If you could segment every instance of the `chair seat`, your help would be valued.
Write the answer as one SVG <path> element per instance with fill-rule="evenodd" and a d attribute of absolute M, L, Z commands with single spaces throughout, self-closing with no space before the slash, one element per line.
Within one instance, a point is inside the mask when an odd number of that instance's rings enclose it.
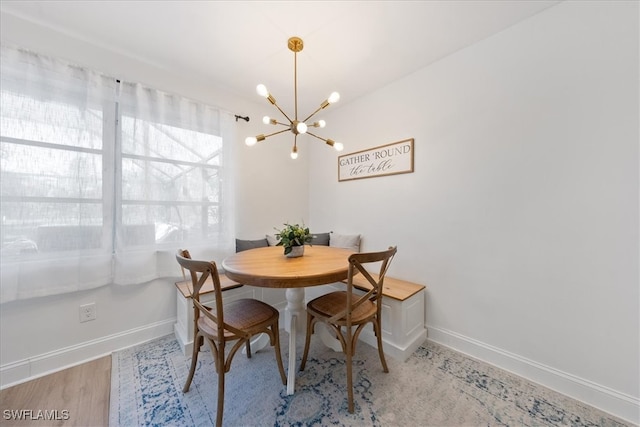
<path fill-rule="evenodd" d="M 347 292 L 343 291 L 329 293 L 316 298 L 307 304 L 307 308 L 314 316 L 322 318 L 329 318 L 345 310 L 347 306 Z M 371 319 L 371 317 L 376 311 L 376 305 L 371 301 L 367 300 L 360 305 L 356 309 L 352 311 L 352 324 L 358 324 Z M 358 298 L 355 294 L 353 296 L 354 301 Z M 340 320 L 335 323 L 341 323 Z"/>
<path fill-rule="evenodd" d="M 279 315 L 277 310 L 271 306 L 261 301 L 253 299 L 240 299 L 224 304 L 224 322 L 233 327 L 244 331 L 251 332 L 253 328 L 263 329 L 265 323 L 270 321 Z M 198 320 L 198 328 L 205 334 L 212 337 L 217 337 L 217 325 L 209 318 L 201 315 Z M 236 335 L 232 332 L 225 330 L 225 336 L 227 339 Z"/>

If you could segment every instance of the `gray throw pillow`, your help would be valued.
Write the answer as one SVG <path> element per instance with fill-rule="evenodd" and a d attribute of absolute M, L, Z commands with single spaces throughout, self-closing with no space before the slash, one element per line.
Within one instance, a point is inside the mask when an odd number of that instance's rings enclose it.
<path fill-rule="evenodd" d="M 266 238 L 262 239 L 256 240 L 246 240 L 236 239 L 236 252 L 239 252 L 251 249 L 263 247 L 267 247 L 268 243 Z"/>
<path fill-rule="evenodd" d="M 311 233 L 313 237 L 310 243 L 312 245 L 318 245 L 329 246 L 330 240 L 330 233 L 328 232 L 326 233 Z"/>

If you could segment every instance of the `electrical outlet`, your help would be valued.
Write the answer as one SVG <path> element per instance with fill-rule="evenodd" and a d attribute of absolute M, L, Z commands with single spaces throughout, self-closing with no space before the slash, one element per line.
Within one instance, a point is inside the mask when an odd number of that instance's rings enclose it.
<path fill-rule="evenodd" d="M 94 320 L 96 319 L 96 307 L 95 303 L 88 303 L 90 304 L 81 305 L 79 308 L 80 323 Z"/>

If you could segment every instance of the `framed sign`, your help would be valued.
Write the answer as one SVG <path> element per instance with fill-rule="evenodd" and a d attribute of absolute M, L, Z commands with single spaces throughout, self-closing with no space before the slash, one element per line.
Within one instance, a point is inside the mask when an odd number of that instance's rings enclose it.
<path fill-rule="evenodd" d="M 338 157 L 338 181 L 344 181 L 397 174 L 410 173 L 414 171 L 414 139 L 413 138 L 365 150 L 344 155 Z"/>

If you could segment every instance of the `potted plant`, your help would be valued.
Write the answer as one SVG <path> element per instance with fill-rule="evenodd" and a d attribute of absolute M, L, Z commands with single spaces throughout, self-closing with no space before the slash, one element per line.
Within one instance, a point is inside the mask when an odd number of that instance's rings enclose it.
<path fill-rule="evenodd" d="M 275 230 L 279 232 L 275 235 L 279 240 L 277 246 L 284 246 L 284 255 L 290 257 L 298 257 L 303 255 L 305 243 L 310 243 L 313 236 L 309 233 L 309 228 L 295 224 L 291 224 L 285 223 L 282 230 Z"/>

